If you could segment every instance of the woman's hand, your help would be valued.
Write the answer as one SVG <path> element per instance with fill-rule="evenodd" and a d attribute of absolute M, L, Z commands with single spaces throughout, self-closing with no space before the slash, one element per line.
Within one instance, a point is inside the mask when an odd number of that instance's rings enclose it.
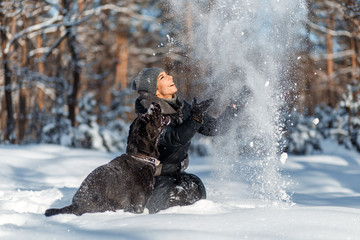
<path fill-rule="evenodd" d="M 197 101 L 195 97 L 192 102 L 191 110 L 190 112 L 193 119 L 197 122 L 202 123 L 204 119 L 204 114 L 205 112 L 213 102 L 214 100 L 211 98 L 207 100 L 201 101 L 203 102 L 197 103 Z"/>
<path fill-rule="evenodd" d="M 234 110 L 235 113 L 241 109 L 245 108 L 249 101 L 252 96 L 252 92 L 248 86 L 247 88 L 246 84 L 241 90 L 241 92 L 234 98 L 230 99 L 230 108 L 231 106 Z"/>

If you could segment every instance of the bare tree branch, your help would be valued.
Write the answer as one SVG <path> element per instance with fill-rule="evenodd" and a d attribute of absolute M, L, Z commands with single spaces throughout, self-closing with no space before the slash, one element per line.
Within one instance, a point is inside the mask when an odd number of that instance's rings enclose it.
<path fill-rule="evenodd" d="M 67 31 L 58 39 L 57 40 L 49 49 L 44 55 L 43 55 L 41 60 L 45 60 L 51 53 L 55 48 L 59 46 L 62 41 L 68 36 L 69 32 L 70 31 Z"/>

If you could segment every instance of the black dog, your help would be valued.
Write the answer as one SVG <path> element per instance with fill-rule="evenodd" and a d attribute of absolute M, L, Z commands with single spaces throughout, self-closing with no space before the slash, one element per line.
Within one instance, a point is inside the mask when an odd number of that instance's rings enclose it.
<path fill-rule="evenodd" d="M 152 193 L 154 181 L 155 172 L 160 170 L 158 167 L 160 162 L 156 159 L 159 154 L 157 149 L 157 145 L 160 135 L 165 127 L 170 123 L 170 118 L 162 115 L 160 105 L 153 103 L 146 114 L 141 115 L 136 118 L 130 127 L 126 153 L 114 159 L 109 163 L 97 168 L 87 176 L 73 197 L 72 204 L 60 209 L 47 209 L 44 216 L 50 216 L 62 213 L 81 215 L 85 213 L 111 211 L 115 211 L 119 209 L 130 212 L 137 213 L 142 213 L 149 198 Z"/>

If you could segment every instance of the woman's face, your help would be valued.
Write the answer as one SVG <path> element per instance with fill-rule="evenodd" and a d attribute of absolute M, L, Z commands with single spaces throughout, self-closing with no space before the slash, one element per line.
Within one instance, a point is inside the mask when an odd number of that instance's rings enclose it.
<path fill-rule="evenodd" d="M 172 99 L 174 94 L 177 92 L 177 88 L 174 83 L 173 78 L 170 74 L 169 76 L 166 72 L 161 72 L 158 77 L 157 80 L 157 91 L 156 96 L 159 98 L 168 99 Z"/>

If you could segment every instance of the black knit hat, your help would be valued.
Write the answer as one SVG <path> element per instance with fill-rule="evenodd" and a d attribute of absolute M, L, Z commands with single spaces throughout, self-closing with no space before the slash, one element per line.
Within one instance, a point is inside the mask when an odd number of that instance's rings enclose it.
<path fill-rule="evenodd" d="M 152 68 L 144 68 L 133 81 L 132 84 L 132 89 L 138 91 L 144 91 L 155 95 L 157 91 L 157 79 L 160 73 L 166 71 L 163 69 L 155 67 L 154 67 Z"/>

